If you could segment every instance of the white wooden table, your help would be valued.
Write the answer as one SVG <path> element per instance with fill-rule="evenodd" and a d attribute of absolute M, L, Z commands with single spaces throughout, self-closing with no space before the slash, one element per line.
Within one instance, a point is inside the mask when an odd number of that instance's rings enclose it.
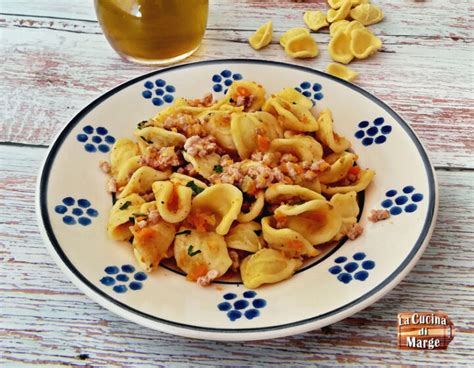
<path fill-rule="evenodd" d="M 288 338 L 247 343 L 226 343 L 199 341 L 168 335 L 141 327 L 117 317 L 90 300 L 72 285 L 53 262 L 40 238 L 34 211 L 35 180 L 47 147 L 60 129 L 86 103 L 112 87 L 150 69 L 122 61 L 107 44 L 96 21 L 91 2 L 83 0 L 1 0 L 0 5 L 1 71 L 0 104 L 0 365 L 16 367 L 21 365 L 74 366 L 274 366 L 278 363 L 294 367 L 328 365 L 471 365 L 474 354 L 474 295 L 473 291 L 474 251 L 474 134 L 473 73 L 474 67 L 473 34 L 474 14 L 471 0 L 423 0 L 376 1 L 385 11 L 387 19 L 371 28 L 384 40 L 383 50 L 376 57 L 350 65 L 361 74 L 357 83 L 384 100 L 409 121 L 427 148 L 437 172 L 440 189 L 440 214 L 432 241 L 417 266 L 400 285 L 373 306 L 343 321 L 322 330 Z M 256 27 L 269 19 L 273 19 L 276 37 L 291 26 L 302 26 L 302 10 L 327 8 L 323 0 L 292 1 L 288 0 L 211 0 L 209 25 L 202 47 L 189 61 L 222 58 L 258 58 L 292 62 L 324 70 L 329 60 L 327 52 L 328 33 L 315 34 L 322 53 L 317 59 L 296 62 L 287 58 L 276 41 L 261 52 L 253 51 L 245 40 Z M 447 351 L 400 351 L 396 345 L 396 314 L 401 311 L 446 311 L 456 324 L 456 336 Z"/>

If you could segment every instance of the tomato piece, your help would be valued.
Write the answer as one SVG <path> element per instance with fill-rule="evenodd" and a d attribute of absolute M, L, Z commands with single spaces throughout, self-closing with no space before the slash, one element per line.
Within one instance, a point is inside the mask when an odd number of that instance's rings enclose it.
<path fill-rule="evenodd" d="M 359 166 L 355 166 L 351 167 L 351 168 L 348 173 L 353 175 L 357 175 L 359 174 L 361 170 Z"/>
<path fill-rule="evenodd" d="M 249 90 L 243 87 L 237 87 L 237 93 L 241 96 L 249 96 L 250 94 Z"/>
<path fill-rule="evenodd" d="M 268 151 L 268 150 L 270 146 L 270 140 L 266 136 L 258 134 L 257 137 L 257 147 L 259 151 L 264 152 Z"/>

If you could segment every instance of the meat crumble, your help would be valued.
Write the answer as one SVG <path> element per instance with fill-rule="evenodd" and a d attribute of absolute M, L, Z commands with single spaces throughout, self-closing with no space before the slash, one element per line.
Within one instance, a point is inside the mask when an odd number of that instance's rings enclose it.
<path fill-rule="evenodd" d="M 197 157 L 204 157 L 210 154 L 220 151 L 220 147 L 217 144 L 215 137 L 210 135 L 203 138 L 199 136 L 195 135 L 187 139 L 184 145 L 184 149 L 190 156 Z"/>
<path fill-rule="evenodd" d="M 182 162 L 176 152 L 174 146 L 165 147 L 159 148 L 159 149 L 153 146 L 148 146 L 146 149 L 146 153 L 140 157 L 139 164 L 143 166 L 149 166 L 155 169 L 163 171 L 172 167 L 181 165 Z"/>
<path fill-rule="evenodd" d="M 368 220 L 375 223 L 376 222 L 384 220 L 389 218 L 390 216 L 390 212 L 386 209 L 374 209 L 369 213 Z"/>

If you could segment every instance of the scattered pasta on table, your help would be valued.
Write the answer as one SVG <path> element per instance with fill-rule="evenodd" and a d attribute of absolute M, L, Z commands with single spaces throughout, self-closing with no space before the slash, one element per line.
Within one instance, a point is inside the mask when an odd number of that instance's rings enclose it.
<path fill-rule="evenodd" d="M 319 48 L 310 31 L 316 31 L 329 26 L 330 39 L 328 49 L 330 57 L 335 61 L 342 64 L 348 64 L 355 59 L 359 60 L 366 59 L 382 48 L 382 41 L 369 30 L 366 26 L 381 22 L 384 17 L 383 11 L 377 6 L 372 4 L 367 0 L 328 0 L 329 9 L 326 13 L 320 10 L 309 10 L 304 13 L 303 20 L 307 28 L 296 27 L 289 29 L 280 36 L 279 42 L 288 56 L 295 58 L 313 58 L 319 55 Z M 254 49 L 258 50 L 266 46 L 271 42 L 273 29 L 272 20 L 259 27 L 249 39 L 249 43 Z M 353 81 L 358 73 L 337 64 L 333 63 L 328 65 L 327 72 L 342 79 Z"/>

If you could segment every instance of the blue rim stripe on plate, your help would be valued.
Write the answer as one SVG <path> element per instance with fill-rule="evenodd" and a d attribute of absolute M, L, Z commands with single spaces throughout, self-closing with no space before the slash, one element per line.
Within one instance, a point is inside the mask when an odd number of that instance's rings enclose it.
<path fill-rule="evenodd" d="M 265 332 L 296 327 L 327 318 L 340 313 L 361 303 L 381 290 L 396 278 L 399 273 L 409 264 L 419 251 L 432 225 L 435 212 L 436 194 L 436 187 L 433 169 L 426 153 L 419 139 L 402 118 L 386 104 L 360 87 L 328 74 L 306 67 L 279 62 L 247 59 L 222 59 L 211 61 L 203 61 L 165 68 L 145 74 L 130 80 L 114 88 L 100 96 L 83 109 L 65 126 L 51 146 L 44 162 L 39 180 L 39 201 L 40 213 L 44 228 L 50 242 L 57 254 L 73 274 L 86 286 L 96 294 L 102 298 L 126 311 L 155 322 L 189 330 L 229 334 Z M 53 232 L 47 208 L 47 193 L 49 177 L 55 156 L 65 139 L 86 114 L 106 99 L 127 87 L 151 77 L 160 75 L 172 70 L 198 67 L 202 65 L 218 65 L 227 63 L 240 64 L 255 64 L 279 66 L 285 68 L 294 69 L 313 74 L 339 83 L 361 94 L 385 110 L 399 125 L 404 130 L 414 143 L 422 159 L 427 174 L 429 193 L 429 203 L 423 229 L 409 254 L 392 274 L 371 290 L 353 301 L 329 312 L 298 321 L 274 326 L 254 328 L 239 328 L 235 329 L 223 328 L 215 328 L 195 326 L 167 320 L 137 310 L 108 295 L 92 283 L 82 274 L 75 267 L 62 250 Z"/>

